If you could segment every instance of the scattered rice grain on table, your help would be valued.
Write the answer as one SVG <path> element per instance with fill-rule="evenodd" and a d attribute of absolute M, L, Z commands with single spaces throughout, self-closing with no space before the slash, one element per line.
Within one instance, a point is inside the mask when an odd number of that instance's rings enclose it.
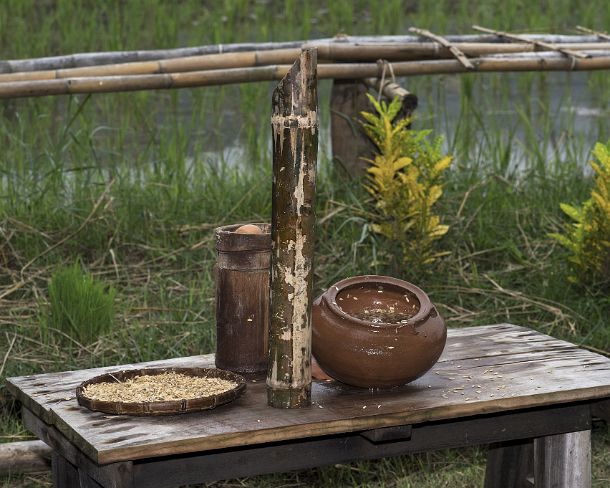
<path fill-rule="evenodd" d="M 84 396 L 93 400 L 131 403 L 180 400 L 206 397 L 222 393 L 237 387 L 235 382 L 219 378 L 190 376 L 178 373 L 171 372 L 157 375 L 147 375 L 137 376 L 123 382 L 109 383 L 99 383 L 86 386 L 83 391 Z"/>

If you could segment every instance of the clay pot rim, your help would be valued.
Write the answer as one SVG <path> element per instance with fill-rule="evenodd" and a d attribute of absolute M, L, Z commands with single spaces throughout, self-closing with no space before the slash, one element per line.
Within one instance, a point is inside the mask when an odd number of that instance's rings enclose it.
<path fill-rule="evenodd" d="M 387 276 L 379 275 L 361 275 L 344 279 L 332 285 L 323 295 L 326 304 L 331 311 L 337 315 L 354 323 L 365 327 L 384 328 L 388 327 L 401 328 L 407 326 L 415 327 L 428 318 L 433 308 L 431 301 L 424 291 L 415 285 L 406 281 Z M 336 298 L 339 292 L 353 285 L 360 284 L 371 284 L 376 283 L 392 285 L 405 289 L 416 296 L 420 304 L 418 312 L 404 323 L 399 324 L 383 322 L 372 322 L 355 317 L 343 311 L 336 302 Z"/>

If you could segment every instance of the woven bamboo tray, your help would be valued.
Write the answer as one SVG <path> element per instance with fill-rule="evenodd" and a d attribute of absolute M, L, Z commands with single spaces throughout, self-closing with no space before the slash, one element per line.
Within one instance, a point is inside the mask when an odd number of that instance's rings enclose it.
<path fill-rule="evenodd" d="M 230 402 L 237 398 L 246 389 L 246 381 L 242 376 L 228 371 L 211 368 L 149 368 L 120 371 L 99 375 L 80 384 L 75 393 L 79 404 L 91 410 L 112 414 L 124 415 L 145 416 L 172 415 L 211 409 Z M 137 376 L 152 376 L 170 372 L 191 376 L 214 378 L 218 378 L 235 382 L 237 386 L 230 390 L 218 394 L 197 398 L 180 400 L 147 402 L 116 402 L 95 400 L 84 396 L 84 388 L 89 385 L 99 383 L 123 382 Z"/>

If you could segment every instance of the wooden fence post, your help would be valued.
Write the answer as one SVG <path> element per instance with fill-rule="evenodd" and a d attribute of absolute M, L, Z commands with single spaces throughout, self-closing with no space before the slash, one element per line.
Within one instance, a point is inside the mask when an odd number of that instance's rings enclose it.
<path fill-rule="evenodd" d="M 330 106 L 331 114 L 331 135 L 332 155 L 334 164 L 343 170 L 339 172 L 351 177 L 364 176 L 367 163 L 361 158 L 369 158 L 373 154 L 374 146 L 366 136 L 357 120 L 362 111 L 369 111 L 371 107 L 366 96 L 368 90 L 362 80 L 345 80 L 335 79 L 332 86 Z"/>
<path fill-rule="evenodd" d="M 316 168 L 318 141 L 317 90 L 317 54 L 315 49 L 306 49 L 273 91 L 272 102 L 273 164 L 272 217 L 272 247 L 270 308 L 269 365 L 267 380 L 268 404 L 280 408 L 295 408 L 311 405 L 311 319 L 315 214 L 314 209 Z"/>
<path fill-rule="evenodd" d="M 369 88 L 380 91 L 385 99 L 391 100 L 395 97 L 399 98 L 402 104 L 402 108 L 398 118 L 410 117 L 417 106 L 418 101 L 416 96 L 392 81 L 386 80 L 381 87 L 379 80 L 372 78 L 367 78 L 363 80 L 348 80 L 334 79 L 332 88 L 330 105 L 331 115 L 331 139 L 333 160 L 335 164 L 342 168 L 342 172 L 350 177 L 357 178 L 361 177 L 365 174 L 368 164 L 365 159 L 374 157 L 375 147 L 365 134 L 359 122 L 361 112 L 374 110 L 366 95 Z"/>

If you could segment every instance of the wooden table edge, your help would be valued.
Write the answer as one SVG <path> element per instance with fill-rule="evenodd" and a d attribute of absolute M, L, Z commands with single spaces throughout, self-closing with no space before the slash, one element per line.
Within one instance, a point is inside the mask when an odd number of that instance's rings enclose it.
<path fill-rule="evenodd" d="M 405 415 L 404 413 L 381 416 L 383 420 L 379 421 L 372 427 L 370 421 L 371 417 L 348 419 L 344 422 L 320 422 L 309 425 L 316 428 L 309 431 L 307 435 L 285 435 L 278 439 L 278 433 L 289 434 L 293 427 L 263 429 L 245 438 L 235 434 L 209 437 L 202 439 L 189 439 L 182 441 L 155 444 L 155 455 L 151 456 L 145 449 L 140 449 L 136 446 L 103 450 L 97 450 L 90 443 L 86 442 L 88 456 L 100 465 L 128 461 L 173 455 L 185 454 L 275 442 L 296 440 L 329 435 L 352 433 L 376 428 L 393 427 L 404 425 L 410 425 L 513 411 L 520 411 L 541 407 L 580 402 L 594 402 L 598 400 L 610 399 L 610 385 L 602 392 L 591 395 L 566 396 L 559 392 L 555 394 L 542 394 L 547 397 L 544 401 L 524 403 L 516 410 L 509 405 L 502 406 L 503 399 L 496 399 L 480 403 L 482 408 L 472 411 L 472 404 L 458 404 L 448 412 L 442 412 L 448 407 L 439 407 L 423 411 L 424 415 Z M 64 424 L 56 426 L 61 433 L 67 437 L 65 430 L 74 431 Z M 570 390 L 569 393 L 579 392 L 584 393 L 591 388 L 580 390 Z"/>

